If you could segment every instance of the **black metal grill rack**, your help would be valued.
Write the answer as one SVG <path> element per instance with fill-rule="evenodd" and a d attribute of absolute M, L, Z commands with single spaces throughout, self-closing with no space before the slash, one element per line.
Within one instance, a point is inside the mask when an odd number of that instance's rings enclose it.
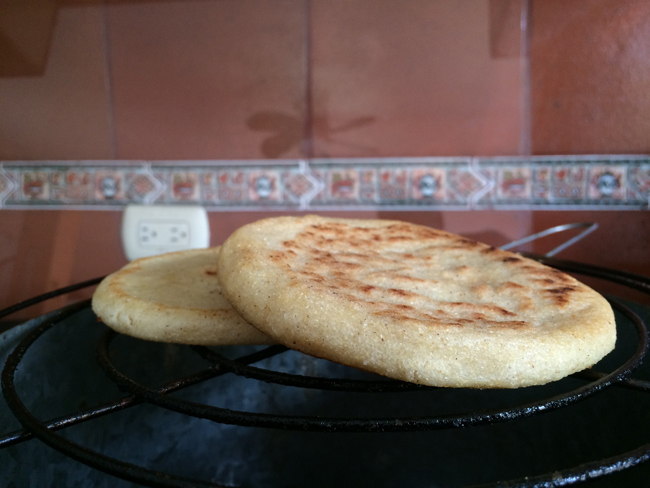
<path fill-rule="evenodd" d="M 41 420 L 21 398 L 15 382 L 20 380 L 21 361 L 47 332 L 89 307 L 89 301 L 84 301 L 57 311 L 28 332 L 9 355 L 2 373 L 2 390 L 9 407 L 23 428 L 0 436 L 0 450 L 26 442 L 42 442 L 72 459 L 113 476 L 142 485 L 166 487 L 231 486 L 230 482 L 197 480 L 132 464 L 87 448 L 62 435 L 58 431 L 143 404 L 147 404 L 217 423 L 259 429 L 321 433 L 369 433 L 382 434 L 463 429 L 512 422 L 565 409 L 608 390 L 624 389 L 641 394 L 650 392 L 650 382 L 631 378 L 632 372 L 641 365 L 648 345 L 648 332 L 643 321 L 625 302 L 609 299 L 617 313 L 618 327 L 631 329 L 635 344 L 625 358 L 608 372 L 589 370 L 572 376 L 571 387 L 544 397 L 531 400 L 524 395 L 523 400 L 503 406 L 465 409 L 461 412 L 390 416 L 339 416 L 266 413 L 218 407 L 177 397 L 173 393 L 213 379 L 231 374 L 284 387 L 337 392 L 347 395 L 353 400 L 356 394 L 374 394 L 381 400 L 383 394 L 403 395 L 409 392 L 438 392 L 442 390 L 382 379 L 330 378 L 270 370 L 251 365 L 288 352 L 282 345 L 258 349 L 233 359 L 218 350 L 193 346 L 191 350 L 211 366 L 154 387 L 145 385 L 119 370 L 111 358 L 111 344 L 117 335 L 108 328 L 96 345 L 98 363 L 111 380 L 126 394 L 114 400 L 53 419 Z M 570 467 L 560 467 L 543 474 L 535 474 L 505 481 L 493 481 L 475 486 L 541 487 L 570 485 L 616 473 L 644 462 L 650 458 L 650 442 L 618 454 Z M 650 279 L 629 273 L 547 257 L 528 256 L 561 270 L 611 281 L 650 295 Z M 0 318 L 44 300 L 97 284 L 101 279 L 95 279 L 35 298 L 0 312 Z M 424 480 L 423 486 L 435 486 L 436 480 Z"/>

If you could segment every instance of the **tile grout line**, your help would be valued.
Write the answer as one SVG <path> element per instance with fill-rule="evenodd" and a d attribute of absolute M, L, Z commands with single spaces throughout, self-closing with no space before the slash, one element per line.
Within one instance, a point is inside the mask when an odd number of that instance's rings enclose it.
<path fill-rule="evenodd" d="M 111 159 L 118 159 L 118 151 L 116 130 L 114 108 L 113 77 L 111 62 L 110 40 L 108 30 L 108 6 L 102 1 L 102 38 L 104 61 L 104 83 L 108 105 L 107 116 L 109 128 L 109 135 L 111 150 Z"/>
<path fill-rule="evenodd" d="M 314 158 L 313 123 L 313 107 L 312 78 L 312 49 L 311 0 L 304 0 L 304 13 L 305 17 L 304 38 L 303 52 L 305 76 L 305 101 L 302 148 L 302 156 L 307 159 Z"/>
<path fill-rule="evenodd" d="M 531 63 L 530 58 L 531 12 L 531 0 L 522 0 L 522 4 L 520 22 L 520 47 L 521 69 L 521 122 L 519 144 L 519 153 L 524 156 L 528 156 L 532 154 L 531 92 Z"/>

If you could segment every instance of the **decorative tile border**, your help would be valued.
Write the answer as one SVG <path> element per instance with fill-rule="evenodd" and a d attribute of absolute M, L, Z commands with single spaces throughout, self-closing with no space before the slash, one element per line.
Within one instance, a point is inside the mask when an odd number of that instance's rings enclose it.
<path fill-rule="evenodd" d="M 57 208 L 116 209 L 130 203 L 149 204 L 200 204 L 211 210 L 257 210 L 394 209 L 398 210 L 543 209 L 648 209 L 650 202 L 650 156 L 555 156 L 551 157 L 455 158 L 401 158 L 225 161 L 74 161 L 0 162 L 0 209 Z"/>

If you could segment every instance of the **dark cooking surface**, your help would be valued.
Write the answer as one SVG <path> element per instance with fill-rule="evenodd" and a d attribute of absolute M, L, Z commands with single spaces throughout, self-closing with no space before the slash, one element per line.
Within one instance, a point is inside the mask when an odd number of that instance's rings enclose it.
<path fill-rule="evenodd" d="M 82 445 L 133 464 L 186 477 L 245 486 L 425 486 L 462 486 L 540 474 L 619 454 L 650 442 L 649 395 L 614 387 L 577 404 L 555 411 L 513 422 L 464 429 L 403 433 L 321 433 L 229 426 L 190 417 L 145 404 L 60 431 L 62 435 Z M 442 389 L 425 392 L 389 393 L 342 393 L 284 387 L 226 374 L 173 395 L 178 397 L 239 410 L 308 415 L 393 417 L 459 413 L 489 407 L 501 407 L 564 392 L 583 384 L 582 380 L 568 379 L 549 385 L 513 391 L 482 391 Z M 18 394 L 38 418 L 48 419 L 124 396 L 98 366 L 95 356 L 98 341 L 105 329 L 87 309 L 47 331 L 28 351 L 16 374 Z M 0 485 L 9 487 L 46 486 L 136 486 L 82 465 L 35 440 L 0 450 Z M 208 366 L 189 347 L 151 343 L 120 336 L 110 345 L 114 361 L 120 370 L 152 387 Z M 360 372 L 291 351 L 260 362 L 256 366 L 308 375 L 360 377 Z M 596 368 L 607 372 L 622 363 L 635 348 L 635 334 L 631 327 L 619 328 L 619 347 Z M 592 486 L 640 486 L 650 471 L 650 464 L 597 480 Z M 0 335 L 0 359 L 3 364 L 20 337 L 37 323 L 38 319 Z M 0 404 L 0 436 L 20 427 L 3 400 Z M 231 358 L 249 352 L 251 348 L 225 348 Z M 650 378 L 650 368 L 644 366 L 634 377 Z M 647 321 L 650 317 L 647 307 L 633 306 Z"/>

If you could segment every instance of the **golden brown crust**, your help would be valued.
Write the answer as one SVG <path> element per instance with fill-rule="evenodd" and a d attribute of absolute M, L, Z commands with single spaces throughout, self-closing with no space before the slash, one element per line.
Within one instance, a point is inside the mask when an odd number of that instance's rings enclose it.
<path fill-rule="evenodd" d="M 240 229 L 225 242 L 217 265 L 224 295 L 251 324 L 288 346 L 318 356 L 404 380 L 441 386 L 512 387 L 543 384 L 592 365 L 614 347 L 615 329 L 611 308 L 600 295 L 566 274 L 517 255 L 451 233 L 402 222 L 386 221 L 360 221 L 309 216 L 300 218 L 282 217 L 260 221 Z"/>
<path fill-rule="evenodd" d="M 219 248 L 184 251 L 145 258 L 134 261 L 102 281 L 93 295 L 92 308 L 101 320 L 116 331 L 139 338 L 156 341 L 200 345 L 251 344 L 268 344 L 274 341 L 248 324 L 230 305 L 221 294 L 216 265 Z"/>

